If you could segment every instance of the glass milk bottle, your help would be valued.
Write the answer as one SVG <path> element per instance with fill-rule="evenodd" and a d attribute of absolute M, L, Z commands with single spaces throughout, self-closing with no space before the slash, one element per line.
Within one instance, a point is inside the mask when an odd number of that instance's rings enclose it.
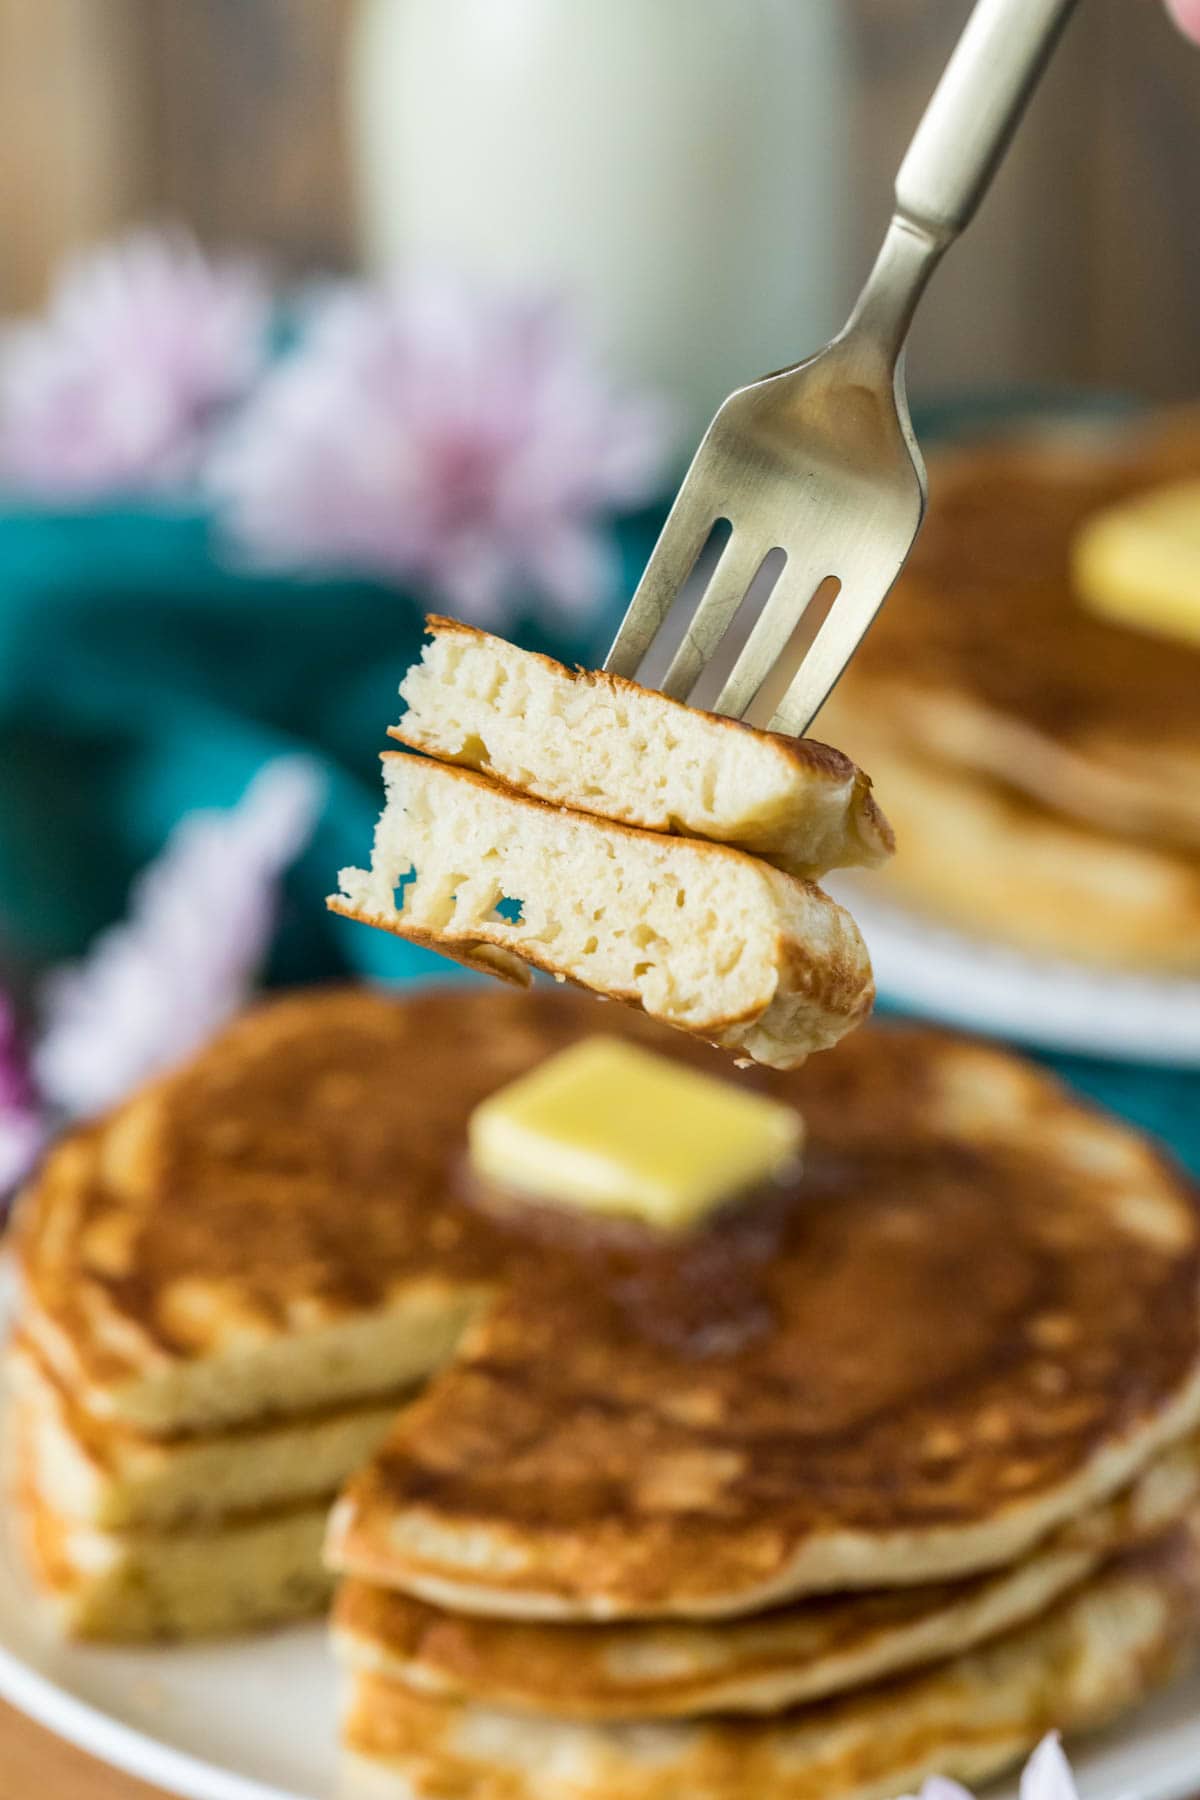
<path fill-rule="evenodd" d="M 673 394 L 686 425 L 698 431 L 727 390 L 817 348 L 840 323 L 845 306 L 846 195 L 850 105 L 843 0 L 359 0 L 349 55 L 349 111 L 362 245 L 371 266 L 424 259 L 504 283 L 551 287 L 575 298 L 617 370 Z"/>

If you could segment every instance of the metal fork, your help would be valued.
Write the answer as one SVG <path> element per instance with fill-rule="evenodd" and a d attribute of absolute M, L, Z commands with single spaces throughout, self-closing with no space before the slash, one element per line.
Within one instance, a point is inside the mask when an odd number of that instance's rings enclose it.
<path fill-rule="evenodd" d="M 782 655 L 802 633 L 802 616 L 817 590 L 832 577 L 841 586 L 778 705 L 766 721 L 775 732 L 803 734 L 838 679 L 897 577 L 919 529 L 926 500 L 925 470 L 911 425 L 904 384 L 903 345 L 918 301 L 940 256 L 971 219 L 1076 0 L 978 0 L 902 162 L 895 185 L 895 210 L 878 257 L 844 331 L 817 355 L 733 393 L 721 406 L 700 444 L 604 666 L 633 678 L 719 519 L 733 529 L 661 682 L 662 692 L 687 701 L 772 551 L 784 551 L 787 559 L 711 709 L 738 718 L 752 713 Z"/>

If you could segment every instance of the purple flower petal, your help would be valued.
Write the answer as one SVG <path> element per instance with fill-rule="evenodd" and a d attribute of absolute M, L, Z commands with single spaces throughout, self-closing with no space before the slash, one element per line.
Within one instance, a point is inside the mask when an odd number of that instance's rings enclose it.
<path fill-rule="evenodd" d="M 970 1791 L 958 1782 L 941 1776 L 933 1776 L 926 1779 L 921 1788 L 919 1796 L 905 1796 L 902 1800 L 975 1800 Z"/>
<path fill-rule="evenodd" d="M 1022 1774 L 1020 1785 L 1020 1800 L 1079 1800 L 1073 1773 L 1057 1733 L 1052 1733 L 1043 1738 L 1031 1756 Z"/>
<path fill-rule="evenodd" d="M 14 1009 L 6 996 L 0 992 L 0 1217 L 4 1199 L 27 1175 L 43 1144 L 44 1131 L 28 1066 L 18 1031 Z"/>
<path fill-rule="evenodd" d="M 1020 1783 L 1020 1800 L 1079 1800 L 1073 1774 L 1057 1733 L 1051 1733 L 1042 1739 L 1025 1766 Z M 925 1779 L 918 1796 L 904 1796 L 902 1800 L 975 1800 L 970 1791 L 957 1781 L 937 1775 Z"/>
<path fill-rule="evenodd" d="M 0 337 L 0 481 L 43 499 L 83 499 L 149 485 L 157 486 L 194 476 L 217 417 L 249 387 L 265 356 L 269 310 L 268 290 L 259 272 L 243 261 L 211 262 L 183 231 L 146 231 L 68 260 L 42 318 L 7 328 Z"/>
<path fill-rule="evenodd" d="M 307 842 L 321 803 L 323 784 L 316 767 L 300 756 L 269 763 L 232 810 L 192 813 L 175 828 L 161 854 L 134 883 L 129 918 L 100 935 L 84 962 L 54 973 L 45 990 L 43 1031 L 34 1054 L 34 1072 L 46 1099 L 69 1114 L 88 1116 L 119 1100 L 142 1080 L 185 1057 L 207 1039 L 242 1005 L 269 945 L 274 923 L 279 878 Z"/>
<path fill-rule="evenodd" d="M 515 594 L 531 587 L 540 602 L 580 610 L 603 600 L 615 573 L 597 531 L 604 515 L 651 499 L 664 473 L 666 418 L 657 404 L 618 391 L 602 372 L 565 310 L 542 300 L 491 295 L 427 273 L 371 290 L 335 290 L 315 306 L 307 341 L 269 375 L 212 462 L 212 485 L 236 542 L 257 559 L 290 566 L 358 569 L 386 579 L 429 586 L 440 601 L 474 622 L 503 626 Z"/>

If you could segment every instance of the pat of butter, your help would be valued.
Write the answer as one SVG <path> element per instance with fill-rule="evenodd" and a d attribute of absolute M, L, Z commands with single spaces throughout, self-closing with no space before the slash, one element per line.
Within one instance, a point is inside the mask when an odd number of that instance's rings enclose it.
<path fill-rule="evenodd" d="M 1200 481 L 1191 480 L 1158 487 L 1095 515 L 1078 530 L 1072 549 L 1072 574 L 1079 600 L 1094 613 L 1145 631 L 1200 644 Z"/>
<path fill-rule="evenodd" d="M 683 1229 L 700 1221 L 723 1202 L 764 1180 L 797 1153 L 802 1139 L 802 1120 L 794 1110 L 735 1083 L 708 1076 L 615 1038 L 596 1036 L 573 1045 L 478 1105 L 468 1125 L 471 1163 L 483 1178 L 540 1200 L 612 1215 L 632 1216 L 659 1229 Z"/>

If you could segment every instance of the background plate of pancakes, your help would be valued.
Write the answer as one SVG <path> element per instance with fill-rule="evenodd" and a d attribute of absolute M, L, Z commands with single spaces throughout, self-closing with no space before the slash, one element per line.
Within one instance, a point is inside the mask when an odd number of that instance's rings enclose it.
<path fill-rule="evenodd" d="M 1200 413 L 1174 409 L 1142 418 L 1038 416 L 931 456 L 929 517 L 897 588 L 815 727 L 868 768 L 897 835 L 897 857 L 879 877 L 835 884 L 863 926 L 883 998 L 901 1007 L 1046 1048 L 1177 1065 L 1200 1064 L 1200 645 L 1100 617 L 1081 603 L 1074 563 L 1080 532 L 1114 504 L 1200 476 Z"/>
<path fill-rule="evenodd" d="M 852 910 L 870 952 L 881 1000 L 902 1010 L 1037 1048 L 1180 1068 L 1200 1066 L 1200 981 L 1097 970 L 1062 959 L 1035 956 L 952 929 L 907 906 L 890 903 L 851 880 L 831 878 L 826 885 Z"/>

